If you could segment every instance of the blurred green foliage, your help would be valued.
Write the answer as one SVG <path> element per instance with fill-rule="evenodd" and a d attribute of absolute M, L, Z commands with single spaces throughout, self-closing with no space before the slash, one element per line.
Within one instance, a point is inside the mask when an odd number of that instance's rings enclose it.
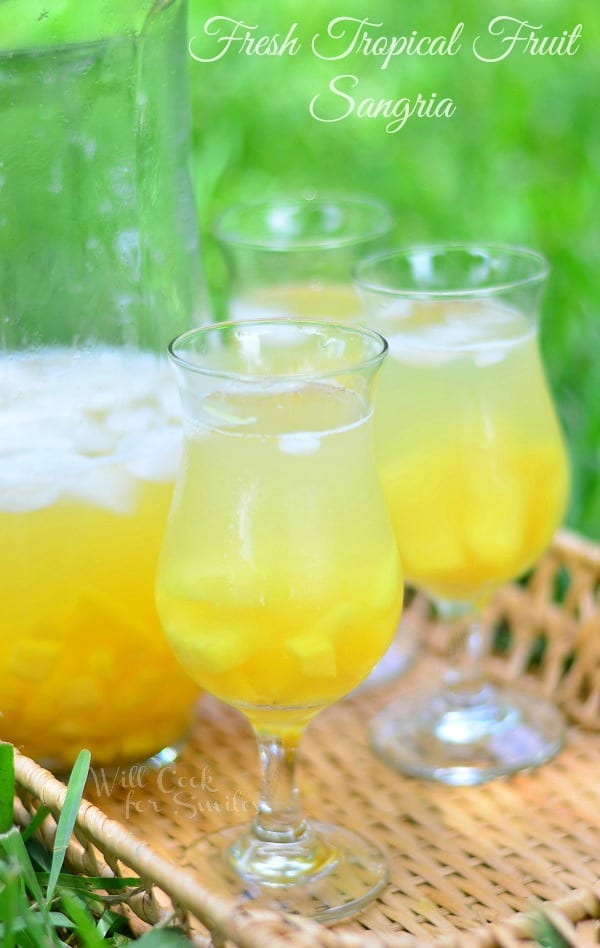
<path fill-rule="evenodd" d="M 221 275 L 208 235 L 215 214 L 232 201 L 258 199 L 306 189 L 367 192 L 386 200 L 397 213 L 397 243 L 445 240 L 487 240 L 533 246 L 549 256 L 553 271 L 543 308 L 542 348 L 572 456 L 574 483 L 568 523 L 600 540 L 600 103 L 600 6 L 597 0 L 526 0 L 510 4 L 472 0 L 420 0 L 419 4 L 392 0 L 312 0 L 311 5 L 289 0 L 190 0 L 189 43 L 194 55 L 207 58 L 219 52 L 218 37 L 204 34 L 211 17 L 226 16 L 258 27 L 252 34 L 284 37 L 293 22 L 301 47 L 296 56 L 249 56 L 235 44 L 219 60 L 204 64 L 189 56 L 193 133 L 193 176 L 205 247 L 209 283 L 217 285 Z M 458 22 L 465 22 L 457 56 L 397 56 L 383 71 L 380 58 L 355 53 L 338 61 L 319 60 L 311 49 L 311 38 L 319 33 L 324 44 L 329 21 L 338 16 L 366 18 L 382 27 L 367 28 L 372 36 L 450 35 Z M 309 103 L 318 92 L 323 114 L 340 115 L 346 103 L 327 91 L 331 78 L 351 74 L 359 80 L 353 96 L 380 99 L 451 97 L 457 108 L 452 118 L 410 118 L 398 132 L 386 133 L 385 120 L 350 117 L 326 125 L 309 114 Z M 491 43 L 487 26 L 495 16 L 509 15 L 542 27 L 538 34 L 558 36 L 582 23 L 581 47 L 574 56 L 531 56 L 519 47 L 499 63 L 481 63 L 472 52 L 473 39 L 479 35 Z"/>

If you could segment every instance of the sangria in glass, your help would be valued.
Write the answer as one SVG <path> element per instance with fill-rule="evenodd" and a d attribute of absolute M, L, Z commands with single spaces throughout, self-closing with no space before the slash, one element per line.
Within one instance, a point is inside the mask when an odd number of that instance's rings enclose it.
<path fill-rule="evenodd" d="M 548 263 L 537 253 L 513 247 L 459 246 L 418 247 L 369 257 L 356 266 L 356 279 L 370 325 L 387 337 L 390 353 L 378 392 L 376 423 L 378 466 L 396 533 L 407 580 L 431 596 L 444 614 L 473 614 L 466 640 L 466 664 L 449 669 L 442 690 L 423 696 L 408 695 L 376 719 L 372 739 L 379 754 L 402 771 L 455 784 L 477 783 L 546 760 L 561 747 L 564 727 L 558 710 L 542 699 L 492 685 L 480 674 L 481 639 L 478 614 L 498 586 L 523 574 L 545 550 L 565 511 L 569 476 L 564 445 L 538 351 L 537 318 L 539 300 L 548 272 Z"/>
<path fill-rule="evenodd" d="M 243 712 L 257 734 L 263 775 L 260 805 L 253 825 L 243 830 L 236 826 L 200 841 L 188 857 L 217 889 L 330 922 L 358 911 L 379 892 L 388 877 L 385 858 L 373 842 L 342 828 L 307 821 L 301 813 L 293 774 L 296 752 L 303 729 L 316 714 L 354 689 L 382 656 L 392 639 L 401 610 L 402 588 L 396 542 L 376 471 L 371 428 L 373 384 L 387 349 L 384 339 L 372 331 L 310 321 L 263 320 L 215 325 L 183 334 L 169 347 L 181 394 L 185 429 L 184 452 L 160 560 L 157 584 L 157 606 L 167 637 L 177 657 L 199 686 Z"/>

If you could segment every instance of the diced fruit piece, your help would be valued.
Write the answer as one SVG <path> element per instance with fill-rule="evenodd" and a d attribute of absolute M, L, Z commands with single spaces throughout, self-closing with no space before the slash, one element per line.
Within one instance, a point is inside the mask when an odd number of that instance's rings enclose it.
<path fill-rule="evenodd" d="M 390 556 L 387 561 L 383 564 L 380 574 L 369 590 L 369 598 L 371 606 L 375 609 L 384 611 L 390 609 L 398 600 L 402 593 L 402 578 L 399 563 L 395 556 Z"/>
<path fill-rule="evenodd" d="M 65 689 L 58 702 L 61 712 L 68 714 L 78 714 L 96 710 L 99 714 L 104 712 L 102 696 L 91 677 L 85 676 L 65 683 Z"/>
<path fill-rule="evenodd" d="M 337 670 L 335 649 L 328 638 L 312 633 L 306 635 L 295 637 L 287 641 L 288 649 L 299 659 L 303 674 L 309 677 L 316 677 L 335 678 Z"/>
<path fill-rule="evenodd" d="M 54 665 L 62 649 L 62 644 L 56 641 L 39 639 L 26 639 L 15 642 L 11 655 L 7 664 L 7 669 L 10 674 L 32 681 L 41 682 L 51 674 Z"/>
<path fill-rule="evenodd" d="M 181 604 L 177 609 L 171 602 L 168 615 L 167 634 L 180 661 L 196 680 L 201 680 L 203 673 L 212 674 L 222 674 L 243 665 L 260 645 L 261 631 L 258 626 L 250 622 L 244 623 L 230 615 L 221 619 L 214 615 L 207 614 L 207 610 L 198 605 Z"/>
<path fill-rule="evenodd" d="M 355 625 L 360 611 L 357 605 L 352 602 L 344 601 L 338 603 L 320 614 L 319 618 L 313 624 L 310 631 L 311 635 L 322 640 L 337 637 L 342 637 L 349 625 Z"/>
<path fill-rule="evenodd" d="M 494 464 L 491 458 L 488 470 L 475 470 L 469 484 L 465 507 L 464 535 L 466 545 L 473 559 L 479 564 L 484 564 L 486 572 L 495 577 L 510 577 L 521 557 L 524 540 L 524 521 L 525 515 L 519 470 L 510 459 L 501 458 Z"/>

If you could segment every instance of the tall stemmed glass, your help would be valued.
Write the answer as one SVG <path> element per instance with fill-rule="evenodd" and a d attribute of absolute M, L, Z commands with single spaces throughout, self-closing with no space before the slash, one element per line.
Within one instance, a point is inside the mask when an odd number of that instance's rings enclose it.
<path fill-rule="evenodd" d="M 497 586 L 523 573 L 543 551 L 565 512 L 569 468 L 537 348 L 537 304 L 548 273 L 548 263 L 536 253 L 514 248 L 475 245 L 413 248 L 372 256 L 358 264 L 355 274 L 369 324 L 386 336 L 391 350 L 378 393 L 376 431 L 378 463 L 407 579 L 437 600 L 441 610 L 471 615 L 464 644 L 465 662 L 448 670 L 442 690 L 422 696 L 409 695 L 380 714 L 373 727 L 373 747 L 388 763 L 406 772 L 454 784 L 475 784 L 546 760 L 560 748 L 563 738 L 562 718 L 548 702 L 490 684 L 480 673 L 481 634 L 479 612 Z"/>
<path fill-rule="evenodd" d="M 352 271 L 358 260 L 384 247 L 389 241 L 395 225 L 394 217 L 387 205 L 375 198 L 365 195 L 308 194 L 284 197 L 262 202 L 232 205 L 224 210 L 214 225 L 214 232 L 224 257 L 228 270 L 227 319 L 244 320 L 263 317 L 325 320 L 353 324 L 362 322 L 362 305 L 352 279 Z M 365 685 L 371 687 L 401 674 L 412 661 L 415 650 L 414 629 L 402 624 L 389 650 L 370 675 Z"/>
<path fill-rule="evenodd" d="M 170 347 L 182 400 L 185 429 L 184 453 L 159 565 L 156 603 L 168 640 L 183 665 L 200 686 L 244 713 L 257 734 L 263 777 L 260 803 L 254 823 L 243 831 L 237 826 L 201 841 L 189 858 L 214 888 L 327 921 L 355 913 L 378 893 L 388 877 L 385 859 L 375 844 L 348 830 L 307 821 L 301 812 L 293 771 L 302 729 L 317 713 L 355 688 L 384 653 L 393 635 L 401 609 L 401 575 L 394 533 L 377 475 L 371 429 L 373 384 L 387 347 L 384 339 L 372 331 L 315 322 L 263 320 L 215 325 L 183 334 Z"/>
<path fill-rule="evenodd" d="M 228 318 L 238 320 L 265 317 L 281 317 L 352 322 L 360 318 L 361 304 L 352 281 L 352 268 L 359 259 L 382 248 L 394 228 L 394 217 L 386 205 L 374 198 L 358 195 L 312 195 L 283 197 L 266 202 L 239 204 L 226 208 L 214 224 L 214 233 L 225 258 L 228 271 Z"/>

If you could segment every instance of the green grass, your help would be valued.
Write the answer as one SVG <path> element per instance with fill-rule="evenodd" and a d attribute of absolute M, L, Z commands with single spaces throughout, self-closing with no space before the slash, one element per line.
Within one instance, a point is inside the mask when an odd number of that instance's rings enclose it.
<path fill-rule="evenodd" d="M 600 57 L 600 21 L 596 0 L 523 0 L 517 12 L 472 0 L 422 0 L 417 4 L 400 4 L 395 0 L 345 0 L 344 5 L 329 0 L 300 5 L 296 0 L 240 0 L 236 2 L 190 0 L 190 30 L 196 53 L 216 48 L 201 45 L 205 19 L 222 14 L 259 25 L 261 34 L 285 33 L 293 21 L 303 45 L 296 57 L 259 57 L 230 52 L 218 62 L 203 64 L 189 59 L 193 136 L 193 177 L 205 245 L 209 284 L 218 289 L 223 274 L 208 235 L 214 215 L 228 203 L 305 189 L 369 192 L 389 202 L 398 216 L 397 243 L 440 240 L 489 240 L 534 246 L 549 257 L 553 271 L 543 306 L 542 349 L 567 438 L 575 474 L 568 523 L 600 540 L 600 312 L 600 213 L 600 111 L 597 106 L 597 62 Z M 343 14 L 383 22 L 380 34 L 450 33 L 458 21 L 464 21 L 463 48 L 457 57 L 399 57 L 383 72 L 377 60 L 353 56 L 338 62 L 319 61 L 310 51 L 310 37 L 324 32 L 330 19 Z M 334 124 L 320 124 L 309 115 L 308 104 L 315 94 L 326 90 L 331 77 L 346 73 L 358 76 L 360 95 L 394 99 L 434 93 L 454 98 L 457 113 L 450 119 L 410 119 L 398 133 L 387 134 L 382 123 L 353 116 Z M 584 30 L 579 53 L 569 58 L 535 58 L 516 53 L 496 64 L 481 63 L 469 52 L 474 36 L 485 33 L 490 17 L 506 12 L 544 26 L 543 32 L 558 35 L 581 21 Z"/>
<path fill-rule="evenodd" d="M 110 878 L 73 875 L 64 869 L 64 861 L 75 823 L 90 765 L 90 753 L 86 750 L 81 751 L 71 773 L 64 805 L 59 818 L 53 850 L 51 854 L 35 839 L 35 832 L 49 812 L 43 805 L 25 830 L 12 826 L 12 803 L 14 795 L 13 747 L 9 744 L 0 744 L 0 944 L 5 948 L 59 948 L 64 945 L 79 948 L 123 948 L 134 940 L 143 948 L 183 948 L 191 943 L 179 929 L 158 927 L 136 940 L 126 919 L 118 909 L 125 895 L 143 886 L 138 878 Z"/>

